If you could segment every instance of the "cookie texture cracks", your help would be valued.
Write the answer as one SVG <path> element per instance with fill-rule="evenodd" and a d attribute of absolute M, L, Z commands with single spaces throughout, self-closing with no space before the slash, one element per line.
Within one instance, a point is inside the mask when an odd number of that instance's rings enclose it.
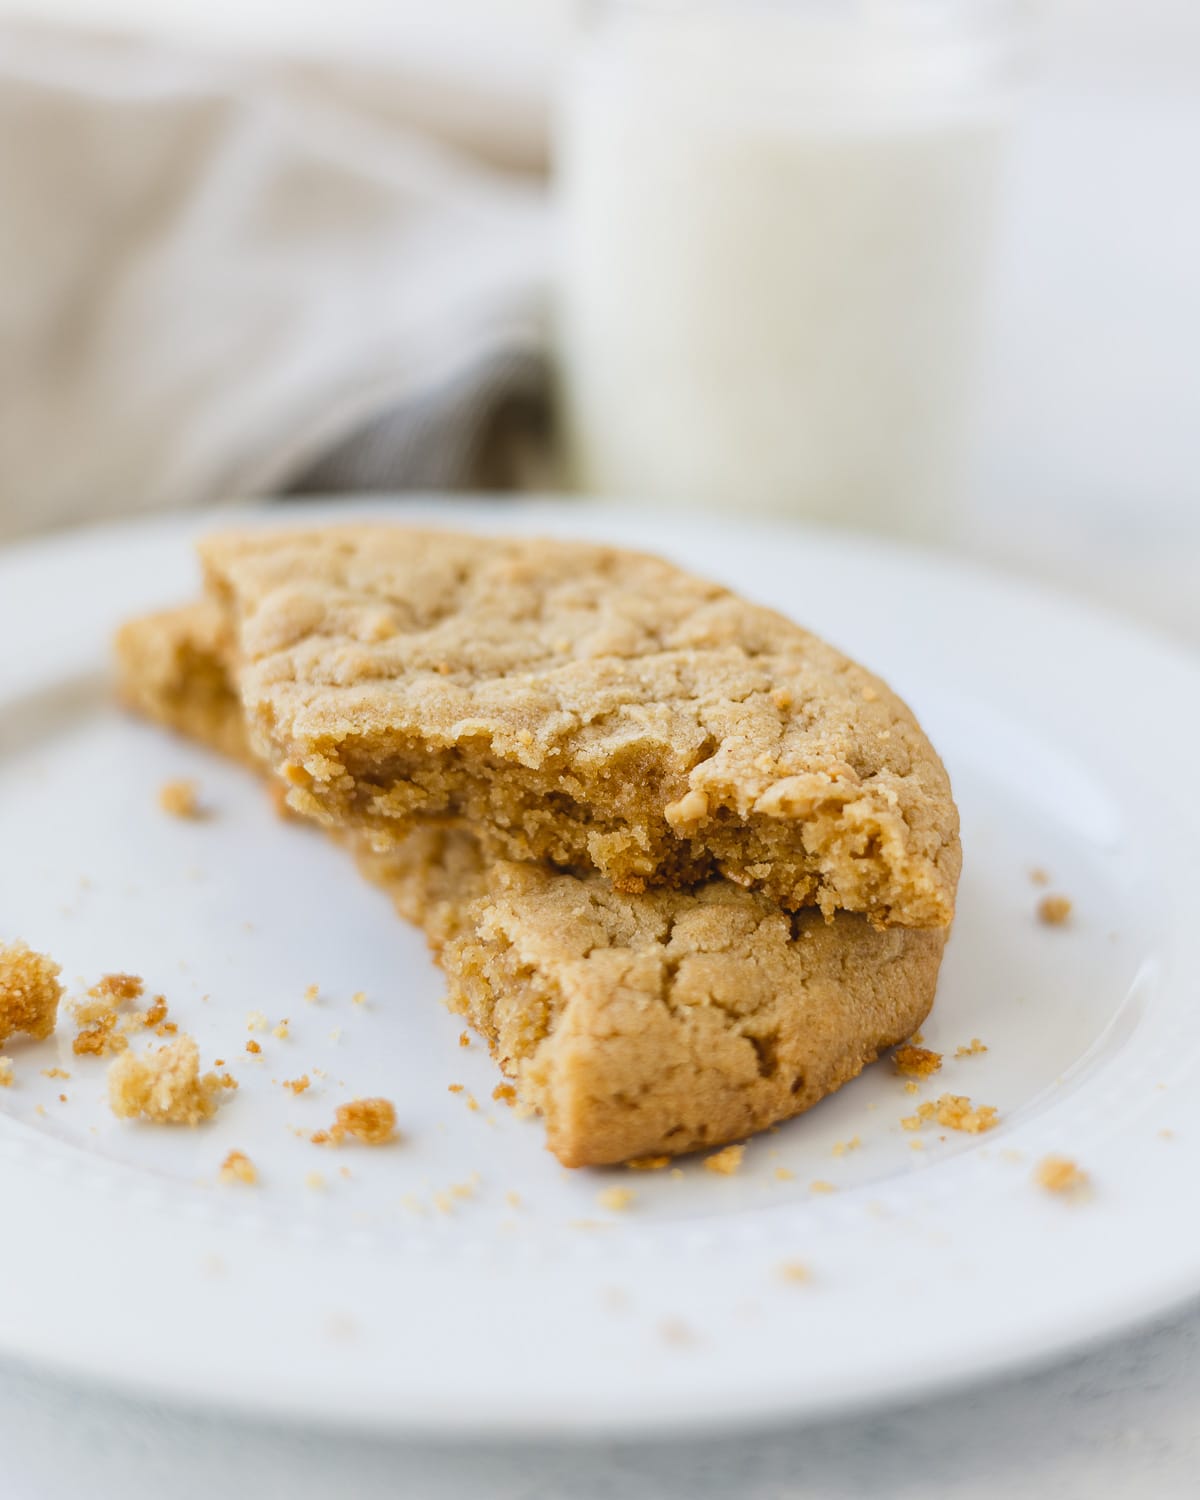
<path fill-rule="evenodd" d="M 910 711 L 882 682 L 798 625 L 656 558 L 588 543 L 471 536 L 382 525 L 245 533 L 210 538 L 201 547 L 208 591 L 232 634 L 234 671 L 253 749 L 287 783 L 293 808 L 333 826 L 359 828 L 384 852 L 421 820 L 458 817 L 473 824 L 496 857 L 601 873 L 621 892 L 694 885 L 718 874 L 790 911 L 807 906 L 863 913 L 877 926 L 946 927 L 951 920 L 960 859 L 957 815 L 945 770 Z"/>

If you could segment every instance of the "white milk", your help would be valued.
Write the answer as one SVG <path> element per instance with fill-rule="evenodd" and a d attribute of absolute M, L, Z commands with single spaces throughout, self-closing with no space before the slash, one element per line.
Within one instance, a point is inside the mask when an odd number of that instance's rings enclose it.
<path fill-rule="evenodd" d="M 898 8 L 843 0 L 838 6 L 729 4 L 664 14 L 640 5 L 612 5 L 586 39 L 564 92 L 558 132 L 564 263 L 558 319 L 568 457 L 572 478 L 584 489 L 639 501 L 742 507 L 933 533 L 953 501 L 990 221 L 998 113 L 986 73 L 990 47 L 978 36 L 913 35 L 889 24 Z"/>

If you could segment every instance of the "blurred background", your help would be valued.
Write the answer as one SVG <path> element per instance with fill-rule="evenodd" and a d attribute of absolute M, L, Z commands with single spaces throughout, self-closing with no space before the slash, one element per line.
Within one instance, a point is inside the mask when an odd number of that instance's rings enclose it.
<path fill-rule="evenodd" d="M 1200 645 L 1200 194 L 1200 9 L 1190 0 L 861 0 L 848 4 L 573 4 L 566 0 L 344 0 L 339 6 L 272 0 L 0 0 L 0 539 L 117 515 L 221 503 L 234 496 L 358 489 L 576 489 L 642 503 L 769 512 L 903 534 L 1035 574 L 1125 609 Z"/>

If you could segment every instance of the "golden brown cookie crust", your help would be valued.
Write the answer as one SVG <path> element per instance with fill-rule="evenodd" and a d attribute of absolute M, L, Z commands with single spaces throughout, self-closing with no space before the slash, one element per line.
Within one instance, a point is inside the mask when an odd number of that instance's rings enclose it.
<path fill-rule="evenodd" d="M 951 920 L 960 859 L 957 814 L 944 768 L 908 708 L 878 679 L 793 622 L 653 557 L 580 542 L 493 538 L 388 525 L 359 525 L 300 532 L 237 533 L 208 539 L 200 546 L 210 597 L 226 611 L 238 642 L 237 676 L 255 752 L 287 779 L 295 808 L 330 824 L 363 828 L 384 848 L 422 817 L 462 817 L 503 857 L 599 870 L 623 891 L 692 884 L 719 873 L 787 908 L 864 911 L 877 925 L 946 926 Z"/>

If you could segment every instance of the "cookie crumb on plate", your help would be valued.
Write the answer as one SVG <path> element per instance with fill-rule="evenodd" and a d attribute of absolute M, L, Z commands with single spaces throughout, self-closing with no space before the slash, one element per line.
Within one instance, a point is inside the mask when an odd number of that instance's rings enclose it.
<path fill-rule="evenodd" d="M 223 1182 L 250 1185 L 256 1184 L 258 1180 L 257 1170 L 246 1154 L 239 1150 L 230 1150 L 220 1169 L 220 1177 Z"/>
<path fill-rule="evenodd" d="M 957 1046 L 954 1057 L 960 1059 L 985 1053 L 990 1049 L 977 1037 L 973 1037 L 969 1044 Z"/>
<path fill-rule="evenodd" d="M 111 1064 L 108 1074 L 109 1104 L 117 1118 L 141 1118 L 151 1123 L 196 1125 L 209 1118 L 216 1112 L 218 1095 L 226 1084 L 213 1073 L 200 1074 L 197 1043 L 187 1034 L 157 1049 L 152 1048 L 140 1056 L 126 1052 Z"/>
<path fill-rule="evenodd" d="M 633 1190 L 627 1187 L 619 1186 L 614 1186 L 601 1191 L 597 1196 L 597 1202 L 601 1207 L 614 1212 L 624 1211 L 632 1205 L 636 1196 Z"/>
<path fill-rule="evenodd" d="M 0 1088 L 7 1088 L 12 1085 L 14 1077 L 12 1060 L 4 1056 L 0 1056 Z"/>
<path fill-rule="evenodd" d="M 202 809 L 198 795 L 198 786 L 195 780 L 183 778 L 166 781 L 159 789 L 158 799 L 161 810 L 171 816 L 182 819 L 197 819 L 202 816 Z"/>
<path fill-rule="evenodd" d="M 1068 897 L 1053 893 L 1042 898 L 1037 907 L 1037 917 L 1044 925 L 1061 926 L 1067 923 L 1072 913 L 1072 903 Z"/>
<path fill-rule="evenodd" d="M 713 1155 L 706 1157 L 703 1163 L 705 1169 L 721 1175 L 732 1175 L 738 1172 L 742 1164 L 745 1150 L 744 1145 L 736 1144 L 728 1146 Z"/>
<path fill-rule="evenodd" d="M 396 1112 L 393 1104 L 385 1098 L 365 1098 L 351 1101 L 338 1107 L 335 1116 L 335 1124 L 329 1134 L 338 1143 L 348 1134 L 363 1143 L 374 1146 L 390 1143 L 396 1136 Z"/>
<path fill-rule="evenodd" d="M 782 1262 L 778 1269 L 781 1278 L 789 1282 L 798 1284 L 805 1283 L 811 1280 L 811 1273 L 808 1267 L 803 1262 L 796 1260 Z"/>
<path fill-rule="evenodd" d="M 17 1032 L 36 1040 L 44 1040 L 54 1031 L 63 988 L 59 980 L 60 966 L 47 956 L 32 950 L 22 942 L 18 941 L 8 945 L 0 944 L 0 1045 Z"/>
<path fill-rule="evenodd" d="M 935 1101 L 924 1101 L 915 1114 L 902 1118 L 900 1124 L 907 1130 L 916 1130 L 931 1120 L 945 1127 L 971 1134 L 982 1133 L 994 1127 L 998 1121 L 998 1109 L 993 1106 L 972 1106 L 969 1097 L 943 1094 Z"/>
<path fill-rule="evenodd" d="M 1076 1193 L 1088 1185 L 1088 1175 L 1069 1158 L 1060 1155 L 1052 1154 L 1043 1158 L 1035 1168 L 1034 1179 L 1038 1186 L 1052 1193 L 1059 1194 Z"/>
<path fill-rule="evenodd" d="M 930 1076 L 941 1068 L 943 1059 L 941 1053 L 910 1043 L 896 1049 L 891 1056 L 896 1073 L 916 1078 Z"/>

